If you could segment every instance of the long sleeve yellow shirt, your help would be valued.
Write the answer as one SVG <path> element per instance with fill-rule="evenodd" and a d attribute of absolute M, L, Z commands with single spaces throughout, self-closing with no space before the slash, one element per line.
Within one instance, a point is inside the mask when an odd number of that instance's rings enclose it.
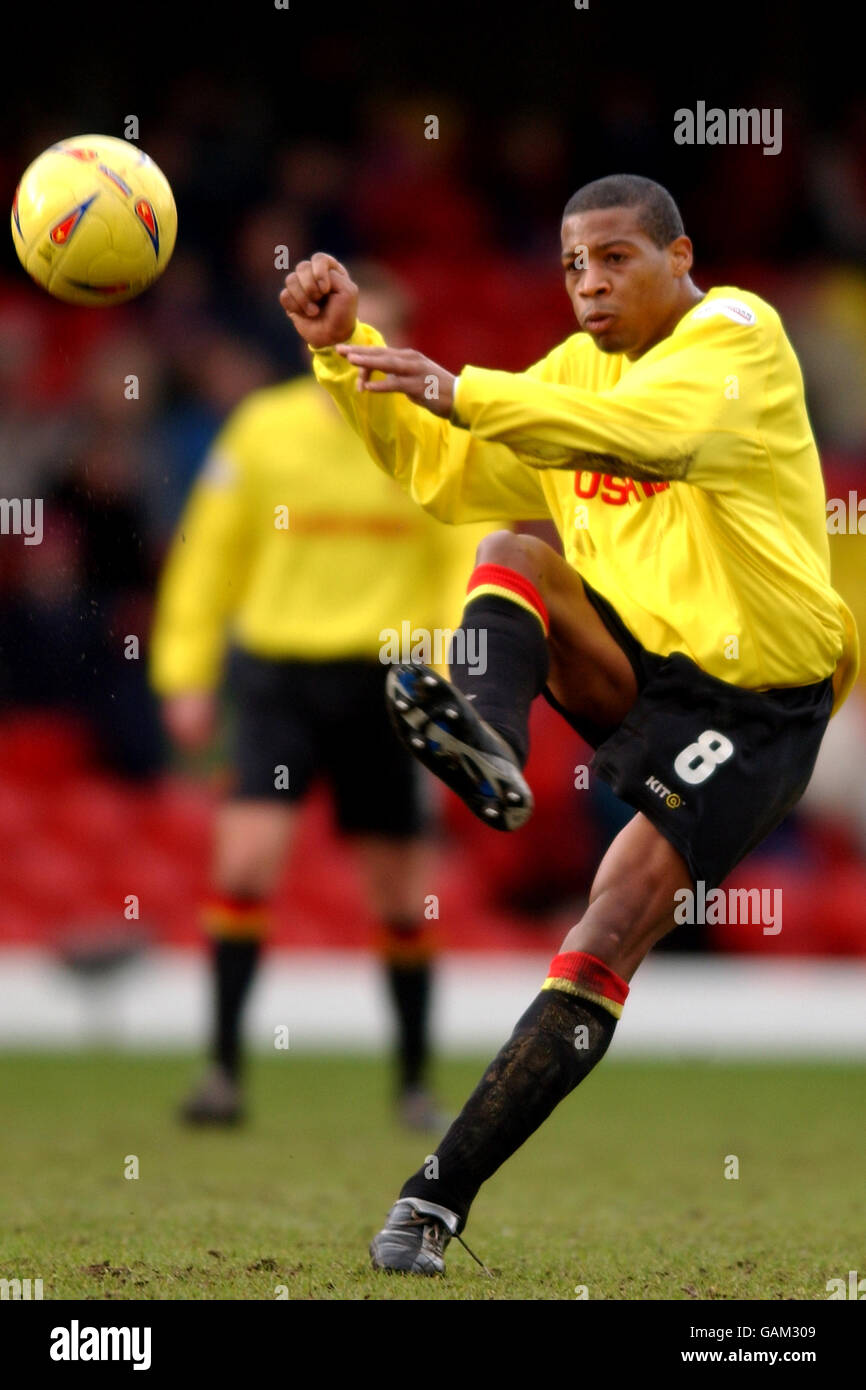
<path fill-rule="evenodd" d="M 858 666 L 858 634 L 849 610 L 831 586 L 823 478 L 807 415 L 800 368 L 775 309 L 757 296 L 731 287 L 716 287 L 682 318 L 671 334 L 633 363 L 621 354 L 603 354 L 586 334 L 575 334 L 523 374 L 465 367 L 459 375 L 453 422 L 444 422 L 399 395 L 355 392 L 355 369 L 331 349 L 314 352 L 314 369 L 377 462 L 438 518 L 452 522 L 506 516 L 526 519 L 551 516 L 558 527 L 567 561 L 610 602 L 644 647 L 658 653 L 683 652 L 707 672 L 732 684 L 752 689 L 809 684 L 833 675 L 837 708 L 852 685 Z M 381 344 L 377 330 L 358 323 L 353 341 Z"/>

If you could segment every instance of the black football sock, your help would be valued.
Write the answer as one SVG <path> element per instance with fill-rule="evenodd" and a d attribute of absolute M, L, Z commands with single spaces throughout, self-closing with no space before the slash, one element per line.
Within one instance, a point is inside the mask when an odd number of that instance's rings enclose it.
<path fill-rule="evenodd" d="M 435 1152 L 436 1164 L 429 1155 L 424 1165 L 404 1185 L 399 1196 L 426 1199 L 458 1214 L 461 1230 L 479 1188 L 536 1129 L 603 1057 L 610 1043 L 629 986 L 599 960 L 584 953 L 571 952 L 556 957 L 545 985 L 517 1024 L 511 1038 L 499 1052 Z"/>
<path fill-rule="evenodd" d="M 203 921 L 212 941 L 213 999 L 213 1031 L 212 1054 L 215 1061 L 234 1079 L 238 1078 L 241 1062 L 241 1026 L 243 1009 L 254 978 L 268 926 L 267 904 L 263 900 L 226 895 L 215 897 L 204 906 Z"/>
<path fill-rule="evenodd" d="M 529 754 L 529 715 L 532 702 L 546 685 L 549 663 L 547 640 L 549 625 L 545 604 L 529 579 L 502 565 L 482 564 L 470 576 L 467 601 L 460 626 L 453 635 L 449 657 L 450 679 L 463 695 L 473 697 L 474 710 L 508 742 L 523 768 Z"/>
<path fill-rule="evenodd" d="M 240 1071 L 240 1029 L 243 1007 L 249 992 L 261 951 L 261 942 L 257 940 L 222 940 L 216 943 L 214 952 L 216 1013 L 214 1047 L 214 1058 L 233 1079 L 237 1079 Z"/>
<path fill-rule="evenodd" d="M 413 967 L 390 964 L 386 969 L 398 1027 L 398 1040 L 399 1088 L 403 1090 L 420 1086 L 424 1080 L 428 1056 L 427 1035 L 427 1016 L 430 993 L 431 971 L 429 963 Z"/>
<path fill-rule="evenodd" d="M 385 924 L 384 967 L 396 1023 L 398 1090 L 403 1091 L 424 1084 L 429 1056 L 429 1035 L 428 1022 L 433 970 L 430 959 L 431 947 L 429 932 L 413 919 L 391 918 Z"/>

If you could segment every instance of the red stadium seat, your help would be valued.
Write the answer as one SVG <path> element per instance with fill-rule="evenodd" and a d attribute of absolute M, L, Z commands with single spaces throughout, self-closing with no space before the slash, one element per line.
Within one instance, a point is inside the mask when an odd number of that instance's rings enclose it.
<path fill-rule="evenodd" d="M 38 782 L 49 783 L 56 789 L 58 783 L 85 768 L 92 759 L 92 741 L 83 725 L 74 719 L 52 713 L 18 713 L 0 720 L 0 778 L 9 778 L 32 784 Z"/>

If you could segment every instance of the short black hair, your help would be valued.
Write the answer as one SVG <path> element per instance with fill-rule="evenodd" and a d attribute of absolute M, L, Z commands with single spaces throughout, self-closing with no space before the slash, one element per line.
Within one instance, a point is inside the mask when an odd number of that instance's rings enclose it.
<path fill-rule="evenodd" d="M 620 174 L 597 179 L 583 186 L 570 198 L 564 209 L 563 219 L 575 213 L 618 207 L 637 209 L 640 227 L 658 248 L 664 248 L 684 232 L 681 214 L 671 194 L 657 182 L 638 175 Z"/>

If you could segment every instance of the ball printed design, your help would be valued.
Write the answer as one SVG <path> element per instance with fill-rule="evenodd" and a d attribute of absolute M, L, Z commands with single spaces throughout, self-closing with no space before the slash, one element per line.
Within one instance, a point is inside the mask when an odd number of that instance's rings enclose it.
<path fill-rule="evenodd" d="M 12 235 L 18 257 L 28 274 L 54 297 L 72 304 L 103 306 L 125 302 L 137 296 L 157 279 L 171 259 L 177 232 L 177 214 L 170 184 L 155 163 L 137 146 L 125 140 L 100 135 L 87 135 L 60 141 L 41 154 L 23 173 L 13 200 L 11 218 Z"/>

